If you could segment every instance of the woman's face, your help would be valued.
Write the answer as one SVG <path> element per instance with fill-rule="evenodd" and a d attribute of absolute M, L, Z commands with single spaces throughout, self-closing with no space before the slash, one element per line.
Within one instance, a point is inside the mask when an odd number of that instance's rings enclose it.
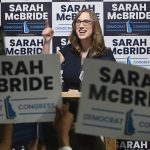
<path fill-rule="evenodd" d="M 76 32 L 80 40 L 91 39 L 92 37 L 93 30 L 92 27 L 92 20 L 89 14 L 90 13 L 84 12 L 78 17 L 78 18 L 75 25 L 76 27 Z"/>

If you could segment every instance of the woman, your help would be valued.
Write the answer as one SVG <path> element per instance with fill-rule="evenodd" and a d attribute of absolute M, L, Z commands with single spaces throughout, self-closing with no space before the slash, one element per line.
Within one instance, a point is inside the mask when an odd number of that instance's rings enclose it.
<path fill-rule="evenodd" d="M 63 79 L 63 91 L 67 91 L 71 89 L 78 90 L 80 90 L 81 79 L 82 71 L 82 67 L 86 58 L 93 58 L 98 59 L 111 60 L 115 61 L 115 59 L 111 50 L 105 47 L 104 39 L 102 33 L 98 18 L 94 12 L 88 9 L 84 9 L 79 12 L 76 16 L 72 24 L 72 31 L 69 37 L 69 41 L 71 42 L 58 52 L 58 53 L 60 57 L 60 61 L 62 65 L 63 73 L 62 75 Z M 74 134 L 74 132 L 71 132 L 70 139 L 70 144 L 73 149 L 74 150 L 84 150 L 82 149 L 91 150 L 101 150 L 105 149 L 105 147 L 99 137 L 84 135 L 78 134 Z M 47 26 L 43 31 L 42 34 L 43 35 L 45 40 L 42 54 L 49 54 L 50 52 L 50 43 L 54 32 L 53 32 L 52 28 L 51 28 Z M 75 107 L 72 109 L 76 109 Z"/>
<path fill-rule="evenodd" d="M 72 24 L 72 31 L 69 38 L 70 44 L 66 45 L 63 49 L 58 52 L 62 66 L 63 70 L 63 75 L 62 73 L 63 81 L 63 91 L 68 91 L 69 89 L 73 89 L 80 90 L 82 67 L 85 58 L 93 58 L 109 60 L 115 60 L 113 54 L 111 50 L 105 47 L 104 39 L 102 33 L 98 18 L 94 12 L 88 9 L 84 9 L 79 12 L 76 16 Z M 47 27 L 48 28 L 45 28 L 42 34 L 43 34 L 45 41 L 43 49 L 43 54 L 48 54 L 50 50 L 50 47 L 49 47 L 51 39 L 53 35 L 53 31 L 51 28 Z"/>

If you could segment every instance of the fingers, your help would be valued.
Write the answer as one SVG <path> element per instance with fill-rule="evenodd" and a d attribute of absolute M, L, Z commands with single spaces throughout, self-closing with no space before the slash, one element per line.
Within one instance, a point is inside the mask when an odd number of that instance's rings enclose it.
<path fill-rule="evenodd" d="M 49 27 L 45 28 L 42 32 L 43 37 L 44 36 L 48 36 L 52 37 L 54 33 L 53 29 Z"/>
<path fill-rule="evenodd" d="M 54 31 L 55 30 L 51 29 L 50 34 L 51 38 L 54 34 Z"/>
<path fill-rule="evenodd" d="M 54 34 L 54 30 L 49 26 L 49 23 L 47 19 L 45 22 L 45 27 L 43 31 L 42 30 L 42 35 L 46 38 L 51 38 L 53 35 Z"/>
<path fill-rule="evenodd" d="M 56 107 L 56 113 L 55 120 L 57 120 L 62 116 L 61 113 L 61 109 L 58 107 Z"/>
<path fill-rule="evenodd" d="M 63 104 L 62 107 L 62 113 L 65 114 L 69 112 L 69 103 L 65 104 Z"/>
<path fill-rule="evenodd" d="M 56 107 L 56 118 L 60 117 L 68 113 L 69 111 L 69 103 L 65 104 L 63 104 L 62 107 L 58 108 L 60 107 Z"/>

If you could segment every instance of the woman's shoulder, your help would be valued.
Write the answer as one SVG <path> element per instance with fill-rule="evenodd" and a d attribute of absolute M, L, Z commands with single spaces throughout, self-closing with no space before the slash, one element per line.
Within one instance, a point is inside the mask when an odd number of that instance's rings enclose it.
<path fill-rule="evenodd" d="M 61 55 L 67 56 L 74 55 L 72 56 L 79 55 L 79 52 L 70 44 L 66 45 L 59 51 L 63 54 Z"/>
<path fill-rule="evenodd" d="M 73 49 L 71 44 L 68 44 L 64 46 L 60 51 L 60 52 L 64 54 L 69 52 L 73 50 L 71 49 Z"/>
<path fill-rule="evenodd" d="M 104 53 L 100 58 L 106 60 L 111 60 L 116 61 L 112 51 L 110 47 L 106 47 Z"/>

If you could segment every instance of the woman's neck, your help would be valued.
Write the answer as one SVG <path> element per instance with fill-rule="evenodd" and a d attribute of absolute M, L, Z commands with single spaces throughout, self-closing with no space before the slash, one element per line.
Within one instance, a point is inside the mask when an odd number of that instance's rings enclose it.
<path fill-rule="evenodd" d="M 85 59 L 86 59 L 90 50 L 89 46 L 88 48 L 87 46 L 84 50 L 82 49 L 81 53 L 80 51 L 81 61 L 82 66 Z"/>
<path fill-rule="evenodd" d="M 92 43 L 90 39 L 90 41 L 88 40 L 83 40 L 82 39 L 81 44 L 82 47 L 81 52 L 85 53 L 83 52 L 88 52 L 90 48 L 91 50 L 92 46 Z"/>

